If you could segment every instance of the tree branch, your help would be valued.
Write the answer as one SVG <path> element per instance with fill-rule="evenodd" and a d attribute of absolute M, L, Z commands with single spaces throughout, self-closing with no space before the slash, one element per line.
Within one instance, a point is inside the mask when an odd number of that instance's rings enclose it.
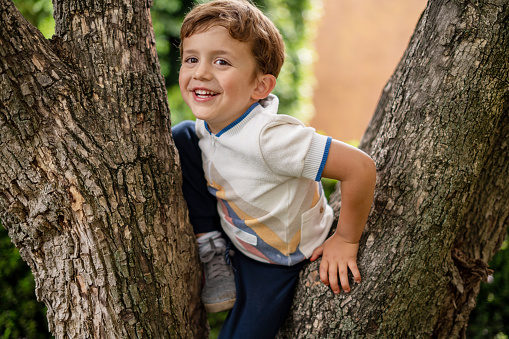
<path fill-rule="evenodd" d="M 313 262 L 301 274 L 303 281 L 298 288 L 290 319 L 283 331 L 283 337 L 293 338 L 318 337 L 394 337 L 417 336 L 456 337 L 466 325 L 467 315 L 472 309 L 479 282 L 474 279 L 460 293 L 451 293 L 451 282 L 459 276 L 451 258 L 451 249 L 456 246 L 470 259 L 488 262 L 507 225 L 507 171 L 509 160 L 507 156 L 508 95 L 509 25 L 509 7 L 506 1 L 479 2 L 430 0 L 404 56 L 385 89 L 369 128 L 361 143 L 361 148 L 373 156 L 378 168 L 378 180 L 373 209 L 359 250 L 359 266 L 364 280 L 349 293 L 334 296 L 326 286 L 312 283 L 318 264 Z M 478 219 L 482 225 L 472 224 Z"/>

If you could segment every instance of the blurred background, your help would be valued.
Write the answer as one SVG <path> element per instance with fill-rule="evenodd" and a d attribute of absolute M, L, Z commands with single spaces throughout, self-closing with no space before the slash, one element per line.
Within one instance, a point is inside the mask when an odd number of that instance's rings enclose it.
<path fill-rule="evenodd" d="M 293 115 L 320 132 L 356 146 L 365 130 L 375 109 L 380 93 L 394 70 L 405 49 L 427 0 L 256 0 L 256 4 L 279 28 L 285 39 L 287 57 L 274 92 L 280 99 L 280 113 Z M 36 301 L 34 280 L 29 268 L 21 259 L 18 251 L 12 244 L 5 229 L 0 226 L 0 339 L 37 338 L 52 338 L 47 329 L 46 312 L 44 305 Z M 158 54 L 162 72 L 165 77 L 173 124 L 194 117 L 181 99 L 178 86 L 179 54 L 178 50 L 180 25 L 185 15 L 194 4 L 193 0 L 153 0 L 152 15 Z M 470 315 L 467 338 L 509 338 L 509 304 L 509 244 L 507 239 L 489 266 L 494 272 L 488 283 L 482 284 L 476 309 Z M 39 28 L 46 38 L 50 39 L 54 32 L 51 0 L 13 0 L 17 7 L 32 24 Z M 209 315 L 211 338 L 216 338 L 226 313 Z M 334 185 L 334 181 L 324 181 L 324 185 L 330 191 Z"/>

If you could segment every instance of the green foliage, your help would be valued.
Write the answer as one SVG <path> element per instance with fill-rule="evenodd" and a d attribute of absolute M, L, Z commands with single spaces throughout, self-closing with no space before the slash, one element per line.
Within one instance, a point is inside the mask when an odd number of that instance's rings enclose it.
<path fill-rule="evenodd" d="M 506 239 L 502 245 L 500 250 L 494 257 L 490 263 L 490 267 L 494 272 L 488 283 L 482 283 L 480 291 L 477 300 L 477 307 L 471 312 L 467 336 L 469 338 L 475 339 L 482 338 L 506 338 L 509 333 L 509 306 L 507 301 L 509 300 L 509 239 Z"/>
<path fill-rule="evenodd" d="M 50 38 L 54 34 L 55 24 L 53 17 L 53 6 L 51 0 L 13 0 L 14 3 L 24 17 L 31 23 L 39 29 L 46 38 Z"/>
<path fill-rule="evenodd" d="M 287 57 L 278 79 L 278 83 L 274 92 L 280 99 L 280 113 L 294 116 L 304 121 L 308 121 L 314 113 L 312 101 L 314 81 L 312 70 L 312 63 L 315 58 L 315 54 L 312 42 L 316 32 L 315 25 L 321 13 L 321 0 L 296 0 L 292 1 L 274 0 L 261 0 L 257 2 L 262 10 L 275 24 L 282 33 L 285 43 Z"/>
<path fill-rule="evenodd" d="M 33 276 L 29 268 L 22 260 L 18 251 L 11 242 L 6 230 L 0 224 L 0 333 L 1 339 L 18 338 L 40 339 L 52 337 L 48 331 L 46 316 L 46 309 L 42 303 L 37 302 L 35 295 L 35 284 Z"/>
<path fill-rule="evenodd" d="M 338 181 L 333 179 L 326 178 L 322 178 L 321 181 L 324 191 L 326 197 L 327 197 L 328 200 L 330 196 L 334 190 Z"/>
<path fill-rule="evenodd" d="M 226 318 L 228 314 L 228 310 L 223 312 L 215 313 L 209 313 L 207 319 L 208 317 L 208 323 L 210 327 L 210 330 L 209 339 L 216 339 L 219 335 L 221 328 L 222 325 Z"/>

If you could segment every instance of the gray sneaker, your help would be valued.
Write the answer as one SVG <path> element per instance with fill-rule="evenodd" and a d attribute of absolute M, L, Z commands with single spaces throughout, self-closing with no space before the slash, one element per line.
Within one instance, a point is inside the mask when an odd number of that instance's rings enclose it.
<path fill-rule="evenodd" d="M 232 308 L 236 299 L 236 292 L 234 274 L 231 266 L 227 264 L 225 256 L 226 250 L 226 246 L 216 247 L 213 239 L 209 239 L 211 249 L 199 256 L 204 266 L 204 277 L 205 283 L 202 290 L 202 301 L 207 312 L 214 313 L 228 310 Z"/>

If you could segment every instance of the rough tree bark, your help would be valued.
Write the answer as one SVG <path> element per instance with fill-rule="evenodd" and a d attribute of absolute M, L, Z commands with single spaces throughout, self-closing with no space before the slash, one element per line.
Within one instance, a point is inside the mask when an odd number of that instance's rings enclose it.
<path fill-rule="evenodd" d="M 484 1 L 430 0 L 418 23 L 416 30 L 398 67 L 384 89 L 374 116 L 361 142 L 361 148 L 374 157 L 378 171 L 377 189 L 371 215 L 361 242 L 359 262 L 364 281 L 349 293 L 335 296 L 317 280 L 317 264 L 309 265 L 303 273 L 291 314 L 279 337 L 288 338 L 449 338 L 464 337 L 469 314 L 475 305 L 480 283 L 488 274 L 487 264 L 501 244 L 505 236 L 509 217 L 509 56 L 509 2 L 505 0 Z M 336 194 L 331 200 L 338 211 L 341 198 Z"/>
<path fill-rule="evenodd" d="M 58 338 L 185 338 L 206 336 L 205 315 L 198 297 L 200 273 L 194 239 L 187 217 L 187 208 L 180 192 L 181 181 L 178 158 L 170 136 L 169 110 L 164 82 L 160 72 L 149 9 L 151 1 L 131 0 L 94 1 L 84 0 L 54 0 L 56 34 L 50 42 L 20 15 L 10 0 L 0 0 L 0 218 L 22 257 L 30 266 L 35 277 L 37 298 L 47 306 L 50 331 Z"/>

